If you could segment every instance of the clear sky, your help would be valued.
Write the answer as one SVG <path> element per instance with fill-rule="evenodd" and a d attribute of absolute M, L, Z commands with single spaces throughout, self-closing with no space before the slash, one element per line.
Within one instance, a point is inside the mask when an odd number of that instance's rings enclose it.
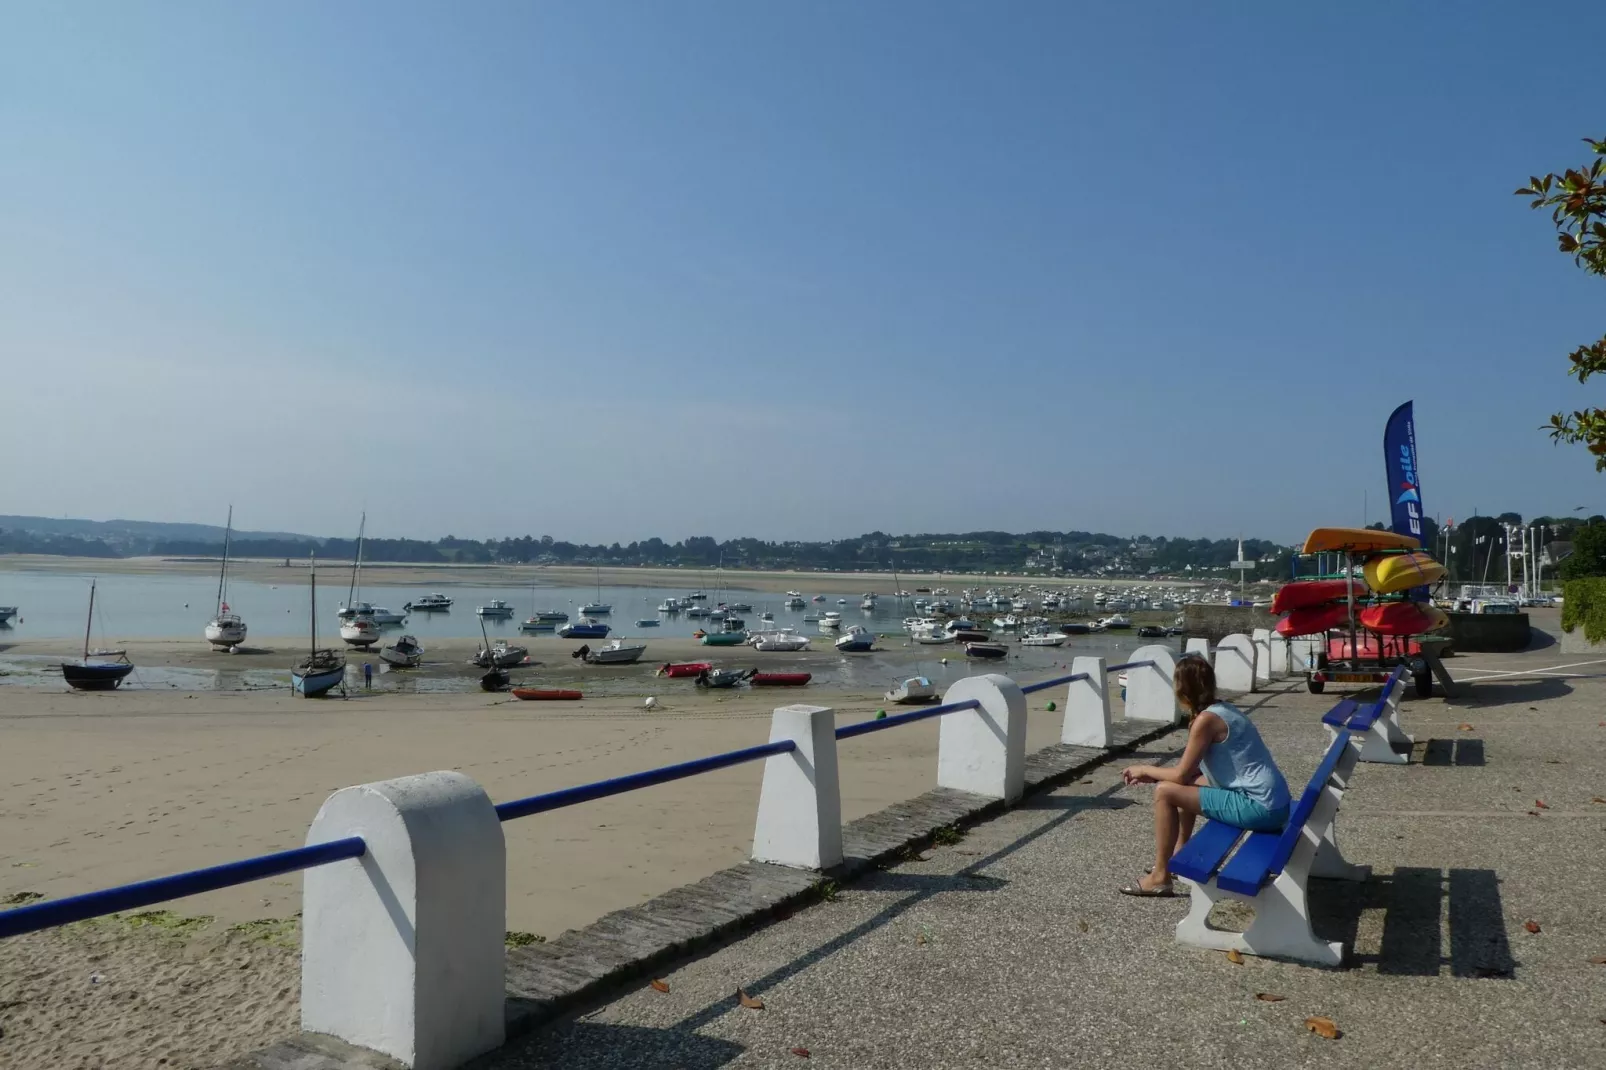
<path fill-rule="evenodd" d="M 1543 18 L 1509 4 L 746 2 L 123 2 L 6 5 L 0 105 L 0 513 L 220 522 L 230 501 L 245 528 L 348 533 L 364 506 L 378 535 L 815 538 L 885 531 L 1047 528 L 1296 539 L 1314 525 L 1383 518 L 1382 423 L 1398 401 L 1415 398 L 1425 506 L 1430 513 L 1606 511 L 1606 486 L 1581 448 L 1555 448 L 1537 428 L 1551 412 L 1601 398 L 1566 377 L 1566 352 L 1606 331 L 1606 288 L 1556 252 L 1549 222 L 1510 194 L 1527 176 L 1585 161 L 1584 135 L 1606 136 L 1606 100 L 1568 46 L 1606 33 L 1606 5 Z"/>

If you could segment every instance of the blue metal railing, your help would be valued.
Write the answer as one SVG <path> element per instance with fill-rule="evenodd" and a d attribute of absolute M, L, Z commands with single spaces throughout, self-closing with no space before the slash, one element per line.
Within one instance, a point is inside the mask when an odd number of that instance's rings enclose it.
<path fill-rule="evenodd" d="M 765 744 L 587 784 L 502 803 L 495 807 L 498 817 L 503 822 L 520 818 L 745 763 L 797 750 L 794 740 L 782 740 Z"/>
<path fill-rule="evenodd" d="M 837 739 L 851 738 L 959 711 L 979 708 L 980 704 L 978 700 L 972 699 L 959 702 L 929 707 L 879 719 L 868 720 L 837 728 L 834 734 Z"/>
<path fill-rule="evenodd" d="M 1028 694 L 1077 681 L 1089 679 L 1089 675 L 1085 673 L 1077 673 L 1059 677 L 1021 686 L 1020 690 L 1025 694 Z"/>
<path fill-rule="evenodd" d="M 0 913 L 0 939 L 75 922 L 115 912 L 134 909 L 338 861 L 360 857 L 366 852 L 366 843 L 359 836 L 328 842 L 56 900 L 14 908 Z"/>

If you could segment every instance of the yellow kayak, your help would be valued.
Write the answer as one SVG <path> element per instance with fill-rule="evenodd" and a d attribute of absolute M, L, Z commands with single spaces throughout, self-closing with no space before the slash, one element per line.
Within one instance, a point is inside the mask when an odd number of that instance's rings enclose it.
<path fill-rule="evenodd" d="M 1400 592 L 1414 587 L 1435 584 L 1445 576 L 1446 568 L 1425 553 L 1379 555 L 1367 561 L 1363 569 L 1368 583 L 1372 591 L 1381 594 Z"/>
<path fill-rule="evenodd" d="M 1305 544 L 1302 552 L 1306 554 L 1340 551 L 1367 553 L 1385 550 L 1417 550 L 1421 543 L 1413 537 L 1386 531 L 1367 529 L 1328 527 L 1312 531 Z"/>

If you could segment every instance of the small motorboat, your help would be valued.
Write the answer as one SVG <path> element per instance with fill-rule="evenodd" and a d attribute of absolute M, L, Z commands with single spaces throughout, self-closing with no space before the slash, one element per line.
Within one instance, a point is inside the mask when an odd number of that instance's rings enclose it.
<path fill-rule="evenodd" d="M 807 637 L 790 630 L 779 630 L 757 634 L 749 641 L 757 651 L 768 652 L 795 652 L 809 649 L 811 640 Z"/>
<path fill-rule="evenodd" d="M 449 611 L 453 603 L 452 599 L 440 593 L 433 593 L 405 603 L 403 608 L 405 612 L 442 612 Z"/>
<path fill-rule="evenodd" d="M 514 608 L 507 601 L 500 599 L 494 599 L 476 608 L 476 614 L 483 618 L 500 619 L 508 619 L 514 617 Z"/>
<path fill-rule="evenodd" d="M 950 644 L 955 641 L 954 636 L 946 632 L 932 632 L 913 635 L 912 639 L 916 644 L 925 645 L 937 645 Z"/>
<path fill-rule="evenodd" d="M 583 698 L 583 694 L 580 690 L 560 689 L 534 688 L 521 687 L 512 689 L 512 693 L 516 699 L 531 701 L 558 700 L 579 700 Z"/>
<path fill-rule="evenodd" d="M 381 648 L 380 655 L 381 659 L 392 666 L 403 668 L 417 667 L 422 661 L 424 649 L 414 636 L 404 634 L 394 644 Z"/>
<path fill-rule="evenodd" d="M 841 613 L 834 611 L 827 611 L 821 615 L 819 620 L 818 625 L 821 630 L 839 630 L 842 626 Z"/>
<path fill-rule="evenodd" d="M 490 669 L 480 677 L 480 685 L 483 690 L 490 692 L 499 692 L 507 689 L 511 683 L 511 675 L 507 669 L 498 667 Z"/>
<path fill-rule="evenodd" d="M 1102 624 L 1106 630 L 1121 630 L 1130 629 L 1132 626 L 1130 619 L 1119 613 L 1116 613 L 1103 619 Z"/>
<path fill-rule="evenodd" d="M 380 626 L 371 618 L 364 616 L 356 616 L 346 620 L 340 625 L 339 634 L 348 645 L 359 648 L 368 648 L 380 640 L 382 636 Z"/>
<path fill-rule="evenodd" d="M 787 609 L 797 609 L 804 608 L 807 604 L 803 598 L 794 594 L 786 599 L 784 604 Z"/>
<path fill-rule="evenodd" d="M 744 630 L 739 629 L 729 631 L 693 633 L 704 646 L 733 646 L 745 644 L 749 634 Z"/>
<path fill-rule="evenodd" d="M 749 680 L 752 686 L 804 686 L 811 680 L 812 674 L 805 672 L 755 672 L 750 673 Z"/>
<path fill-rule="evenodd" d="M 713 616 L 714 611 L 700 604 L 692 603 L 684 609 L 685 615 L 689 618 L 701 618 Z"/>
<path fill-rule="evenodd" d="M 953 641 L 960 643 L 987 643 L 991 638 L 988 632 L 976 629 L 950 629 L 949 634 Z"/>
<path fill-rule="evenodd" d="M 917 705 L 934 703 L 939 700 L 937 689 L 927 677 L 913 677 L 905 680 L 896 688 L 885 693 L 884 702 L 907 705 Z"/>
<path fill-rule="evenodd" d="M 1142 638 L 1161 638 L 1165 637 L 1167 633 L 1165 629 L 1161 627 L 1152 625 L 1146 625 L 1137 629 L 1137 635 Z"/>
<path fill-rule="evenodd" d="M 1001 659 L 1007 657 L 1008 648 L 1002 644 L 983 642 L 966 642 L 965 651 L 967 657 L 979 659 Z"/>
<path fill-rule="evenodd" d="M 732 602 L 727 604 L 725 608 L 731 612 L 750 612 L 754 609 L 752 605 L 744 602 Z"/>
<path fill-rule="evenodd" d="M 1060 630 L 1068 636 L 1089 634 L 1092 630 L 1090 625 L 1084 622 L 1065 623 L 1061 626 Z"/>
<path fill-rule="evenodd" d="M 406 613 L 399 613 L 384 607 L 378 607 L 366 602 L 359 602 L 337 610 L 337 617 L 343 621 L 349 621 L 359 617 L 366 618 L 380 625 L 404 623 Z"/>
<path fill-rule="evenodd" d="M 569 617 L 568 612 L 557 610 L 549 610 L 535 612 L 533 619 L 544 622 L 557 623 L 562 623 L 568 621 Z"/>
<path fill-rule="evenodd" d="M 1068 638 L 1066 634 L 1058 632 L 1022 636 L 1020 641 L 1024 646 L 1037 647 L 1061 647 Z"/>
<path fill-rule="evenodd" d="M 657 675 L 673 678 L 695 677 L 712 669 L 711 663 L 703 662 L 696 663 L 666 663 L 657 671 Z"/>
<path fill-rule="evenodd" d="M 506 640 L 498 639 L 488 647 L 482 647 L 471 660 L 471 664 L 484 668 L 505 668 L 523 663 L 528 656 L 528 649 L 521 646 L 509 644 Z"/>
<path fill-rule="evenodd" d="M 598 639 L 608 637 L 612 627 L 604 623 L 582 618 L 581 620 L 558 629 L 557 634 L 560 638 L 571 639 Z"/>
<path fill-rule="evenodd" d="M 596 602 L 581 605 L 579 612 L 585 615 L 607 615 L 611 614 L 613 608 L 611 604 Z"/>
<path fill-rule="evenodd" d="M 530 633 L 543 633 L 555 631 L 555 624 L 550 621 L 542 620 L 537 617 L 532 617 L 521 622 L 519 626 L 521 632 Z"/>
<path fill-rule="evenodd" d="M 774 622 L 774 613 L 766 610 L 760 614 L 760 621 Z"/>
<path fill-rule="evenodd" d="M 19 608 L 15 606 L 0 606 L 0 627 L 4 627 L 8 625 L 9 620 L 20 612 Z"/>
<path fill-rule="evenodd" d="M 606 646 L 593 651 L 588 645 L 583 645 L 572 653 L 571 657 L 578 658 L 589 664 L 630 664 L 638 661 L 646 649 L 644 644 L 626 646 L 622 640 L 616 639 Z"/>
<path fill-rule="evenodd" d="M 828 599 L 823 595 L 816 595 L 812 597 L 812 601 L 818 603 L 823 603 Z"/>
<path fill-rule="evenodd" d="M 872 650 L 876 637 L 872 632 L 862 626 L 854 625 L 848 629 L 846 633 L 835 640 L 834 645 L 839 652 L 867 652 Z"/>
<path fill-rule="evenodd" d="M 661 626 L 661 621 L 655 618 L 643 618 L 635 621 L 635 625 L 640 628 L 655 628 Z"/>
<path fill-rule="evenodd" d="M 663 600 L 657 609 L 658 613 L 664 613 L 671 614 L 681 612 L 685 607 L 684 603 L 678 598 L 670 597 Z"/>
<path fill-rule="evenodd" d="M 754 670 L 745 671 L 730 669 L 708 669 L 698 675 L 695 681 L 697 686 L 721 689 L 733 688 L 755 674 Z"/>

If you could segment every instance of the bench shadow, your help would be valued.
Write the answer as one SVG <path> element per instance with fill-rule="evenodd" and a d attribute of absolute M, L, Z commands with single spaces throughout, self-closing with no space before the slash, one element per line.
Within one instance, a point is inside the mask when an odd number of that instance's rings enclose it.
<path fill-rule="evenodd" d="M 1423 766 L 1482 766 L 1486 764 L 1485 757 L 1484 740 L 1475 738 L 1442 739 L 1434 738 L 1426 741 L 1420 762 Z"/>
<path fill-rule="evenodd" d="M 566 1021 L 538 1030 L 508 1047 L 468 1063 L 464 1070 L 488 1070 L 496 1066 L 516 1065 L 522 1069 L 557 1068 L 568 1070 L 613 1070 L 620 1067 L 674 1067 L 689 1070 L 710 1070 L 730 1064 L 747 1050 L 738 1043 L 676 1028 L 654 1028 L 589 1021 Z"/>
<path fill-rule="evenodd" d="M 1452 977 L 1514 979 L 1517 965 L 1510 947 L 1496 872 L 1482 869 L 1451 869 L 1447 873 L 1433 867 L 1398 867 L 1389 875 L 1374 876 L 1360 883 L 1313 879 L 1309 890 L 1312 928 L 1321 939 L 1342 941 L 1348 950 L 1346 966 L 1373 965 L 1381 975 L 1439 977 L 1447 966 Z M 1363 913 L 1383 911 L 1382 929 L 1376 954 L 1355 951 Z"/>

